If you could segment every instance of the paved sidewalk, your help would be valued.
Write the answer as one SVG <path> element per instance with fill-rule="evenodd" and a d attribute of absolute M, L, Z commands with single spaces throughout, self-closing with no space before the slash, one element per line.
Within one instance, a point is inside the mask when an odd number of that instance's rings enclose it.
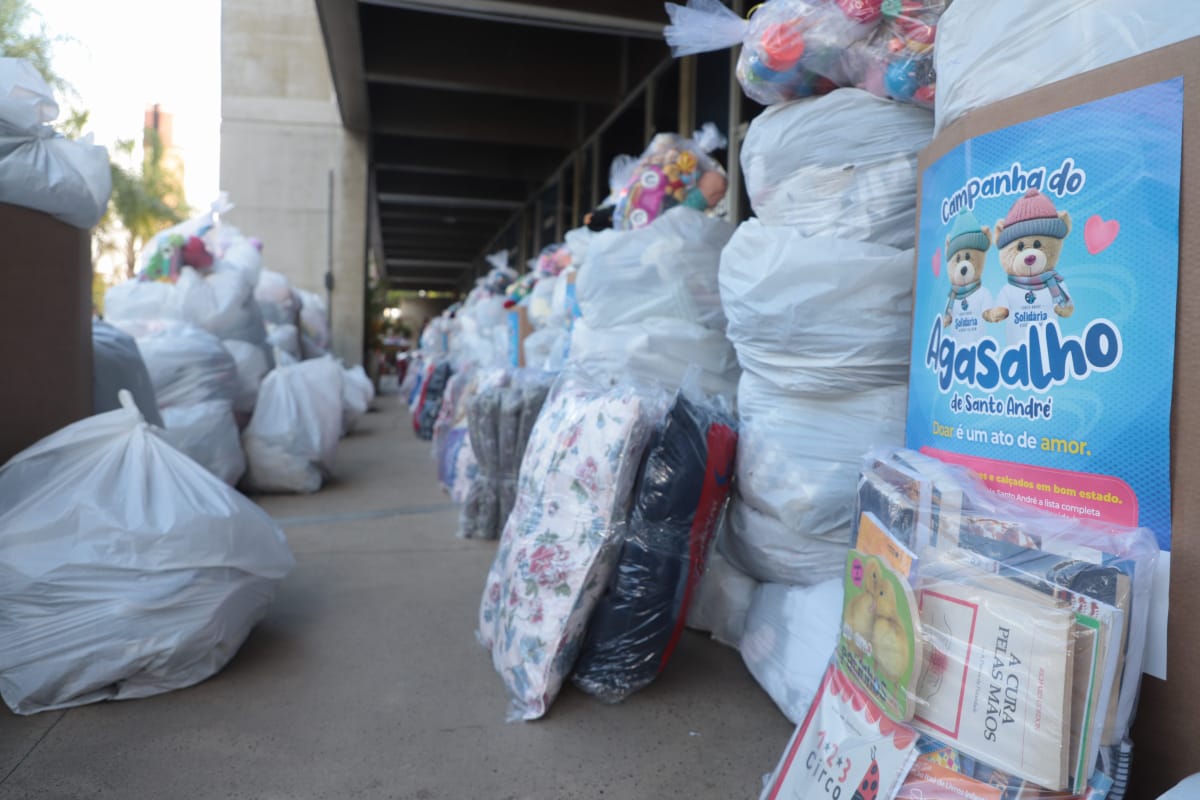
<path fill-rule="evenodd" d="M 342 442 L 336 480 L 316 496 L 260 498 L 263 506 L 284 524 L 299 564 L 283 584 L 271 612 L 224 671 L 198 686 L 152 698 L 17 718 L 0 705 L 0 800 L 107 798 L 118 800 L 292 800 L 366 798 L 417 800 L 615 798 L 753 798 L 791 733 L 791 726 L 749 676 L 736 652 L 689 632 L 669 669 L 657 683 L 618 706 L 605 706 L 568 687 L 545 719 L 535 723 L 507 724 L 503 687 L 473 635 L 478 599 L 496 544 L 455 539 L 456 512 L 438 486 L 428 444 L 414 439 L 406 412 L 394 398 L 381 398 L 355 434 Z"/>

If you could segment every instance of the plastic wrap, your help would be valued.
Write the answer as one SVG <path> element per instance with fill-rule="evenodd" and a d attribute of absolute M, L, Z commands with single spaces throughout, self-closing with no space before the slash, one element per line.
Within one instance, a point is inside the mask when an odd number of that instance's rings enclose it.
<path fill-rule="evenodd" d="M 254 290 L 254 296 L 266 324 L 298 326 L 301 303 L 300 297 L 293 291 L 291 283 L 285 275 L 269 270 L 262 270 Z"/>
<path fill-rule="evenodd" d="M 833 578 L 842 571 L 847 547 L 847 532 L 841 531 L 822 536 L 805 535 L 794 531 L 789 521 L 761 512 L 748 503 L 735 491 L 730 503 L 727 528 L 719 543 L 719 550 L 735 568 L 757 580 L 795 585 L 811 585 Z"/>
<path fill-rule="evenodd" d="M 163 425 L 153 385 L 144 361 L 132 336 L 101 320 L 93 319 L 92 324 L 93 380 L 93 413 L 101 413 L 119 409 L 118 393 L 122 388 L 130 392 L 144 418 L 153 425 Z"/>
<path fill-rule="evenodd" d="M 443 396 L 447 384 L 453 372 L 450 361 L 442 361 L 436 365 L 426 381 L 422 391 L 422 399 L 418 412 L 413 418 L 414 430 L 421 439 L 428 441 L 432 440 L 434 426 L 441 408 Z"/>
<path fill-rule="evenodd" d="M 657 317 L 669 317 L 696 323 L 715 330 L 724 330 L 725 322 L 717 281 L 721 250 L 733 234 L 734 228 L 723 220 L 710 217 L 691 208 L 677 206 L 648 225 L 632 232 L 606 231 L 596 235 L 590 245 L 587 267 L 579 271 L 575 286 L 578 303 L 589 326 L 599 328 L 635 323 Z"/>
<path fill-rule="evenodd" d="M 328 353 L 332 343 L 329 325 L 329 314 L 325 299 L 318 294 L 295 288 L 294 292 L 300 299 L 299 323 L 302 349 L 304 359 L 318 358 Z"/>
<path fill-rule="evenodd" d="M 940 130 L 969 111 L 1072 76 L 1200 35 L 1200 16 L 1191 0 L 1157 0 L 1151 3 L 1132 3 L 1119 0 L 1064 0 L 1052 3 L 1016 0 L 996 4 L 987 0 L 954 0 L 939 23 L 939 45 L 934 56 L 940 83 L 935 129 Z"/>
<path fill-rule="evenodd" d="M 728 183 L 724 170 L 709 154 L 725 145 L 725 140 L 713 123 L 708 123 L 690 139 L 675 133 L 662 133 L 653 137 L 637 163 L 616 202 L 613 214 L 613 227 L 620 231 L 646 227 L 670 209 L 681 205 L 699 211 L 714 209 L 724 197 Z M 587 258 L 595 258 L 592 252 Z"/>
<path fill-rule="evenodd" d="M 500 411 L 504 395 L 502 381 L 508 380 L 505 375 L 479 387 L 470 400 L 468 406 L 468 419 L 469 433 L 477 463 L 477 474 L 464 501 L 460 516 L 459 535 L 465 538 L 495 539 L 499 537 L 504 520 L 500 519 L 499 472 L 499 427 Z"/>
<path fill-rule="evenodd" d="M 641 322 L 595 329 L 583 319 L 575 320 L 569 351 L 569 363 L 597 376 L 624 377 L 658 384 L 669 390 L 679 389 L 692 366 L 700 370 L 699 385 L 706 394 L 734 397 L 740 372 L 735 351 L 723 333 L 680 319 L 657 317 Z"/>
<path fill-rule="evenodd" d="M 230 402 L 225 400 L 211 400 L 191 405 L 170 407 L 163 410 L 164 429 L 158 434 L 178 450 L 191 458 L 228 485 L 236 486 L 246 470 L 246 461 L 235 416 Z"/>
<path fill-rule="evenodd" d="M 234 412 L 247 420 L 253 411 L 262 380 L 274 365 L 265 346 L 260 344 L 253 344 L 235 339 L 228 339 L 221 343 L 234 359 L 238 383 L 238 391 L 233 404 Z"/>
<path fill-rule="evenodd" d="M 749 19 L 742 20 L 716 0 L 691 0 L 685 8 L 668 2 L 667 9 L 673 23 L 663 31 L 676 56 L 743 45 L 737 64 L 737 77 L 746 95 L 764 106 L 828 91 L 835 86 L 858 86 L 880 96 L 931 107 L 935 99 L 934 49 L 938 20 L 946 4 L 941 0 L 907 0 L 892 2 L 877 0 L 770 0 L 755 7 Z"/>
<path fill-rule="evenodd" d="M 650 444 L 636 486 L 627 530 L 610 582 L 592 614 L 572 679 L 578 687 L 606 702 L 617 702 L 650 684 L 667 665 L 683 630 L 689 607 L 729 491 L 737 443 L 736 424 L 732 416 L 700 395 L 681 392 Z"/>
<path fill-rule="evenodd" d="M 59 114 L 59 106 L 54 100 L 52 90 L 31 62 L 17 58 L 0 58 L 0 201 L 41 211 L 77 228 L 90 229 L 98 223 L 107 209 L 112 183 L 108 153 L 104 147 L 93 145 L 91 134 L 79 140 L 67 139 L 56 133 L 50 124 Z"/>
<path fill-rule="evenodd" d="M 374 387 L 370 379 L 361 365 L 357 365 L 352 368 L 343 368 L 342 397 L 343 419 L 343 433 L 346 434 L 354 430 L 360 418 L 367 413 L 375 396 Z"/>
<path fill-rule="evenodd" d="M 893 446 L 903 443 L 907 389 L 903 384 L 840 396 L 812 397 L 791 395 L 748 372 L 743 374 L 739 389 L 739 419 L 742 427 L 737 469 L 738 491 L 756 509 L 785 521 L 789 529 L 800 535 L 849 538 L 855 484 L 863 454 L 874 447 Z"/>
<path fill-rule="evenodd" d="M 299 330 L 296 325 L 288 324 L 275 325 L 277 324 L 267 323 L 267 335 L 266 344 L 272 348 L 275 359 L 279 361 L 281 353 L 286 355 L 297 361 L 302 359 L 302 350 Z"/>
<path fill-rule="evenodd" d="M 17 500 L 0 511 L 0 607 L 0 693 L 13 712 L 27 714 L 106 700 L 143 697 L 195 684 L 218 672 L 237 651 L 253 626 L 267 613 L 276 585 L 295 564 L 281 529 L 263 511 L 153 434 L 125 393 L 120 410 L 90 417 L 55 433 L 15 456 L 0 471 L 0 496 Z"/>
<path fill-rule="evenodd" d="M 530 368 L 551 371 L 557 371 L 562 368 L 565 354 L 570 342 L 570 331 L 565 327 L 547 327 L 530 333 L 524 340 L 523 345 L 526 365 Z"/>
<path fill-rule="evenodd" d="M 212 400 L 234 401 L 239 395 L 239 379 L 237 365 L 233 357 L 215 336 L 197 327 L 176 321 L 157 321 L 143 322 L 116 320 L 113 324 L 134 337 L 147 368 L 160 409 L 190 405 Z"/>
<path fill-rule="evenodd" d="M 247 460 L 247 471 L 242 483 L 247 489 L 262 492 L 316 492 L 332 471 L 338 442 L 342 429 L 342 370 L 331 358 L 325 357 L 275 369 L 263 380 L 254 414 L 243 434 L 243 444 Z"/>
<path fill-rule="evenodd" d="M 741 365 L 787 390 L 812 394 L 841 394 L 907 382 L 914 271 L 912 253 L 887 246 L 827 237 L 805 237 L 789 226 L 767 226 L 753 219 L 741 225 L 721 255 L 720 289 L 728 324 L 727 333 Z"/>
<path fill-rule="evenodd" d="M 688 612 L 686 624 L 693 629 L 710 633 L 715 640 L 730 647 L 739 647 L 743 636 L 747 616 L 758 582 L 740 571 L 721 555 L 718 549 L 713 549 L 706 562 L 706 567 L 697 587 L 697 592 Z"/>
<path fill-rule="evenodd" d="M 928 111 L 884 100 L 857 89 L 840 89 L 824 96 L 771 107 L 752 120 L 739 153 L 747 192 L 755 214 L 766 225 L 791 225 L 800 237 L 826 236 L 904 248 L 914 247 L 918 152 L 928 144 L 932 135 L 932 118 Z"/>
<path fill-rule="evenodd" d="M 749 671 L 790 721 L 799 725 L 808 713 L 834 651 L 841 630 L 840 619 L 843 603 L 843 587 L 840 579 L 832 579 L 807 588 L 770 583 L 758 586 L 746 617 L 745 630 L 739 649 Z"/>
<path fill-rule="evenodd" d="M 1066 794 L 1081 792 L 1087 785 L 1103 786 L 1129 769 L 1128 731 L 1134 712 L 1144 657 L 1147 621 L 1158 550 L 1151 532 L 1053 515 L 994 496 L 969 472 L 909 450 L 875 452 L 867 459 L 859 482 L 857 552 L 872 555 L 871 543 L 885 530 L 888 553 L 908 553 L 898 566 L 892 558 L 884 564 L 914 587 L 923 655 L 919 681 L 882 683 L 896 698 L 912 698 L 915 727 L 981 762 L 976 778 L 1003 772 L 1015 786 L 1027 781 Z M 960 691 L 970 712 L 959 736 L 935 729 L 946 720 L 948 696 Z M 1001 686 L 1000 714 L 991 713 L 977 693 Z M 973 609 L 975 625 L 969 638 L 961 624 L 961 608 Z M 864 628 L 853 623 L 847 608 L 847 633 Z M 1027 682 L 1031 674 L 1040 676 L 1035 687 Z M 1002 669 L 995 670 L 992 655 L 998 655 Z"/>
<path fill-rule="evenodd" d="M 517 488 L 517 479 L 524 451 L 520 441 L 524 400 L 524 394 L 520 386 L 514 383 L 503 393 L 500 404 L 497 435 L 498 449 L 498 465 L 499 519 L 502 527 L 508 518 L 515 503 Z"/>
<path fill-rule="evenodd" d="M 511 698 L 511 719 L 536 719 L 544 715 L 554 700 L 578 653 L 589 617 L 613 569 L 641 455 L 664 409 L 666 397 L 628 384 L 615 387 L 601 386 L 566 372 L 554 388 L 534 428 L 522 466 L 516 504 L 508 520 L 480 601 L 479 641 L 492 652 L 492 660 Z"/>

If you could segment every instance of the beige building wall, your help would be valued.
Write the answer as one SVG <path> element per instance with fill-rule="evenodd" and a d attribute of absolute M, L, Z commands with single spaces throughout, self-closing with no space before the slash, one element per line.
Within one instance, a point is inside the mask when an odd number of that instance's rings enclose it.
<path fill-rule="evenodd" d="M 286 274 L 296 286 L 324 296 L 329 244 L 329 175 L 333 173 L 333 256 L 332 329 L 335 354 L 351 365 L 362 361 L 364 319 L 367 177 L 367 144 L 364 136 L 346 131 L 341 124 L 315 5 L 311 0 L 222 0 L 222 83 L 221 186 L 236 207 L 228 216 L 231 223 L 264 243 L 264 267 Z"/>

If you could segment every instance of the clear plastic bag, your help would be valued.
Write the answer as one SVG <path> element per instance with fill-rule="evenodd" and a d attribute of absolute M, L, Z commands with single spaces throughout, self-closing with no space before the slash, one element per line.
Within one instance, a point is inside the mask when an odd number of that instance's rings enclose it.
<path fill-rule="evenodd" d="M 421 439 L 428 441 L 432 441 L 434 426 L 441 409 L 443 397 L 447 384 L 451 378 L 453 370 L 449 361 L 443 361 L 438 363 L 429 376 L 422 390 L 422 399 L 418 412 L 413 419 L 414 430 Z"/>
<path fill-rule="evenodd" d="M 329 356 L 271 370 L 262 384 L 254 414 L 242 436 L 248 467 L 242 484 L 251 491 L 309 493 L 317 491 L 333 470 L 337 446 L 342 430 L 342 370 Z"/>
<path fill-rule="evenodd" d="M 753 218 L 741 225 L 721 255 L 720 290 L 728 323 L 727 334 L 743 367 L 790 391 L 816 395 L 863 391 L 907 382 L 914 273 L 912 250 L 903 251 L 887 246 L 827 237 L 805 237 L 790 226 L 766 226 Z"/>
<path fill-rule="evenodd" d="M 586 623 L 613 569 L 641 456 L 666 404 L 666 396 L 631 385 L 601 386 L 574 374 L 564 373 L 551 393 L 533 431 L 522 465 L 516 503 L 507 523 L 480 602 L 479 640 L 489 650 L 511 698 L 511 719 L 537 719 L 545 714 L 570 670 L 583 639 Z"/>
<path fill-rule="evenodd" d="M 893 714 L 907 706 L 915 728 L 962 755 L 952 780 L 969 789 L 987 783 L 1015 793 L 1064 798 L 1093 790 L 1103 797 L 1114 777 L 1128 770 L 1128 736 L 1144 659 L 1146 624 L 1158 551 L 1152 532 L 1057 516 L 992 495 L 967 471 L 909 450 L 875 451 L 865 462 L 860 482 L 855 547 L 847 559 L 847 597 L 839 659 L 847 673 Z M 923 771 L 908 778 L 913 784 L 929 781 Z"/>
<path fill-rule="evenodd" d="M 106 211 L 113 186 L 107 149 L 93 144 L 91 134 L 79 140 L 65 139 L 49 125 L 60 113 L 52 91 L 31 62 L 17 58 L 0 58 L 0 201 L 41 211 L 77 228 L 90 229 L 98 223 Z"/>
<path fill-rule="evenodd" d="M 715 209 L 724 197 L 728 183 L 723 167 L 708 154 L 726 143 L 713 123 L 708 123 L 690 139 L 679 134 L 663 133 L 653 137 L 637 163 L 616 202 L 613 214 L 613 227 L 619 230 L 633 230 L 649 225 L 670 209 L 681 205 L 699 211 Z M 594 253 L 589 253 L 589 260 L 594 259 Z"/>
<path fill-rule="evenodd" d="M 825 96 L 773 106 L 752 120 L 743 143 L 740 157 L 750 203 L 757 217 L 766 225 L 790 225 L 801 236 L 827 236 L 905 248 L 914 247 L 918 152 L 928 144 L 932 135 L 932 117 L 925 110 L 884 100 L 857 89 L 839 89 Z"/>
<path fill-rule="evenodd" d="M 804 536 L 832 537 L 848 542 L 851 528 L 854 489 L 863 454 L 874 447 L 895 446 L 903 443 L 907 389 L 903 384 L 850 394 L 818 397 L 791 395 L 750 372 L 745 372 L 739 386 L 739 415 L 742 437 L 738 455 L 737 477 L 739 494 L 755 508 L 785 522 L 789 530 Z"/>
<path fill-rule="evenodd" d="M 172 320 L 139 321 L 117 320 L 112 324 L 134 337 L 146 365 L 160 409 L 191 405 L 211 400 L 224 400 L 232 403 L 239 395 L 239 379 L 237 365 L 232 355 L 215 336 L 195 326 Z"/>
<path fill-rule="evenodd" d="M 740 372 L 736 354 L 724 333 L 684 320 L 666 317 L 656 317 L 641 322 L 595 329 L 582 318 L 575 321 L 569 349 L 569 364 L 599 377 L 630 378 L 659 385 L 670 391 L 680 388 L 690 368 L 700 369 L 699 384 L 704 393 L 730 398 L 734 397 Z"/>
<path fill-rule="evenodd" d="M 834 651 L 841 630 L 840 619 L 843 603 L 842 581 L 838 578 L 807 587 L 771 583 L 759 585 L 746 616 L 745 630 L 739 649 L 747 668 L 788 719 L 795 724 L 802 723 L 810 708 Z"/>
<path fill-rule="evenodd" d="M 495 539 L 499 537 L 504 520 L 499 517 L 499 430 L 500 410 L 508 377 L 507 373 L 495 373 L 482 380 L 468 403 L 468 422 L 469 432 L 478 467 L 477 477 L 471 486 L 460 514 L 459 535 L 465 538 Z"/>
<path fill-rule="evenodd" d="M 940 21 L 935 61 L 940 85 L 935 113 L 938 132 L 969 111 L 1122 60 L 1200 35 L 1200 16 L 1191 0 L 1157 0 L 1147 3 L 1132 3 L 1119 0 L 1067 0 L 1051 3 L 1021 0 L 996 3 L 989 0 L 954 0 Z"/>
<path fill-rule="evenodd" d="M 93 366 L 93 413 L 102 413 L 120 408 L 118 395 L 121 388 L 130 391 L 142 415 L 153 425 L 162 425 L 162 418 L 160 414 L 152 382 L 135 340 L 128 334 L 101 320 L 92 319 Z"/>
<path fill-rule="evenodd" d="M 241 439 L 231 402 L 224 400 L 211 400 L 191 405 L 170 407 L 163 410 L 164 429 L 158 434 L 178 450 L 191 458 L 228 485 L 236 486 L 246 470 L 246 459 L 242 449 Z"/>
<path fill-rule="evenodd" d="M 235 654 L 253 626 L 267 613 L 276 585 L 295 564 L 281 529 L 266 513 L 159 438 L 141 418 L 127 393 L 122 394 L 122 409 L 86 418 L 48 437 L 14 457 L 0 471 L 0 497 L 16 499 L 0 511 L 0 635 L 0 693 L 15 713 L 28 714 L 106 700 L 144 697 L 196 684 L 219 671 Z"/>
<path fill-rule="evenodd" d="M 736 423 L 729 413 L 696 392 L 679 392 L 665 420 L 648 447 L 633 497 L 632 510 L 613 574 L 588 623 L 588 630 L 575 666 L 573 680 L 578 687 L 606 702 L 617 702 L 650 684 L 666 667 L 682 632 L 688 610 L 729 491 L 737 443 Z"/>
<path fill-rule="evenodd" d="M 657 317 L 667 317 L 698 323 L 714 330 L 724 330 L 726 323 L 718 287 L 718 272 L 721 253 L 735 229 L 727 222 L 686 207 L 675 207 L 648 225 L 633 231 L 605 231 L 596 235 L 590 244 L 587 267 L 578 272 L 576 291 L 578 303 L 589 325 L 598 328 L 634 323 Z"/>

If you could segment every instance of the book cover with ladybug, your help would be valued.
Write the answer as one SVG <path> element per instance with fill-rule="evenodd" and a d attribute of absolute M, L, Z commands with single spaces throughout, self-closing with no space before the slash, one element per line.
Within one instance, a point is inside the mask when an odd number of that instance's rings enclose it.
<path fill-rule="evenodd" d="M 835 665 L 831 663 L 806 718 L 793 735 L 762 797 L 767 800 L 885 800 L 892 797 L 914 762 L 918 735 L 912 728 L 892 720 Z"/>

